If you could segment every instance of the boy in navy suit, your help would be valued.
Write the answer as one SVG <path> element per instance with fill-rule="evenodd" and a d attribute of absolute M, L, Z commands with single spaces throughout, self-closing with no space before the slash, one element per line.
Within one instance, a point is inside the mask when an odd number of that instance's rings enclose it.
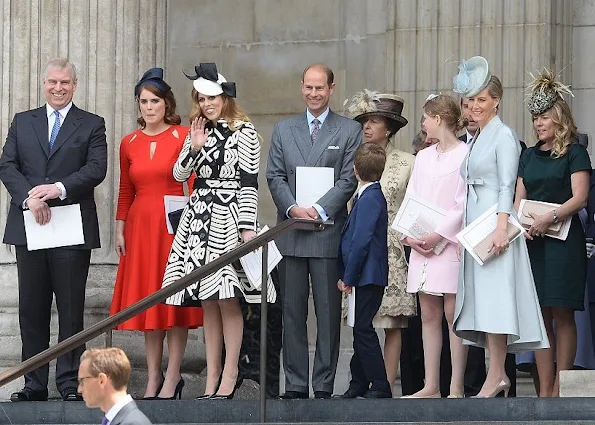
<path fill-rule="evenodd" d="M 372 320 L 380 307 L 385 287 L 388 282 L 388 261 L 387 238 L 388 217 L 386 201 L 378 182 L 384 170 L 386 155 L 384 148 L 372 143 L 364 143 L 356 150 L 354 161 L 354 171 L 360 185 L 353 207 L 342 232 L 338 258 L 339 266 L 339 275 L 338 288 L 348 294 L 355 290 L 355 323 L 353 329 L 353 341 L 354 353 L 350 363 L 352 378 L 349 388 L 341 398 L 392 398 L 391 388 L 388 382 L 381 349 L 376 332 L 372 325 Z"/>

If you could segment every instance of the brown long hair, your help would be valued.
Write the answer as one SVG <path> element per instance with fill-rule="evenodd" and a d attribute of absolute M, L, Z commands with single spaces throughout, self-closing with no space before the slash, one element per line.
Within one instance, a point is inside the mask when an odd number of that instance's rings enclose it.
<path fill-rule="evenodd" d="M 140 95 L 143 89 L 164 100 L 165 104 L 165 108 L 164 123 L 171 125 L 179 125 L 181 122 L 181 117 L 176 112 L 176 101 L 172 91 L 171 90 L 163 91 L 154 86 L 149 84 L 140 86 L 138 91 L 139 95 L 136 99 L 138 104 Z M 146 126 L 146 123 L 142 116 L 137 119 L 137 122 L 143 130 Z M 140 103 L 138 106 L 140 111 Z"/>
<path fill-rule="evenodd" d="M 468 120 L 463 117 L 459 103 L 451 96 L 441 94 L 429 100 L 424 104 L 423 109 L 425 113 L 431 116 L 440 116 L 445 122 L 448 129 L 455 133 L 456 133 L 464 128 L 468 125 Z"/>
<path fill-rule="evenodd" d="M 252 122 L 247 115 L 235 100 L 235 99 L 223 93 L 218 96 L 221 96 L 223 100 L 223 106 L 221 115 L 219 119 L 225 120 L 231 130 L 236 131 L 237 129 L 234 124 L 235 121 Z M 191 96 L 192 98 L 192 105 L 189 117 L 190 124 L 197 118 L 204 116 L 201 111 L 198 100 L 199 94 L 193 87 Z"/>

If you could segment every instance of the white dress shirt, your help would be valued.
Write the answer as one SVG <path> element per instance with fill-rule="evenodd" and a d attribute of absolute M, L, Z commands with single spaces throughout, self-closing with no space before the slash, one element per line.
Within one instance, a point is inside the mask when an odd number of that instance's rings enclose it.
<path fill-rule="evenodd" d="M 359 188 L 358 193 L 358 199 L 362 197 L 361 196 L 365 189 L 372 185 L 376 183 L 378 183 L 378 181 L 373 181 L 375 182 L 371 182 L 367 183 Z"/>
<path fill-rule="evenodd" d="M 132 396 L 128 394 L 127 395 L 114 404 L 110 409 L 105 415 L 105 416 L 108 421 L 108 425 L 110 424 L 122 408 L 133 400 Z"/>
<path fill-rule="evenodd" d="M 318 118 L 319 124 L 319 128 L 321 127 L 328 116 L 329 112 L 330 112 L 330 108 L 326 107 L 328 108 L 321 114 L 317 117 L 313 116 L 308 108 L 306 112 L 307 120 L 309 124 L 310 131 L 310 135 L 312 134 L 314 127 L 314 120 Z"/>

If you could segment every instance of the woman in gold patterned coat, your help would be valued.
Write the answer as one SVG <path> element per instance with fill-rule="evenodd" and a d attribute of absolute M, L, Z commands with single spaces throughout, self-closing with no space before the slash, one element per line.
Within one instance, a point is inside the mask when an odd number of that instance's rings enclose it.
<path fill-rule="evenodd" d="M 356 120 L 362 124 L 365 143 L 375 143 L 386 149 L 387 157 L 385 168 L 380 183 L 387 202 L 389 219 L 388 243 L 389 281 L 384 294 L 381 306 L 373 321 L 374 327 L 385 329 L 385 341 L 384 352 L 387 377 L 392 387 L 396 379 L 401 349 L 401 330 L 407 327 L 408 317 L 416 315 L 416 296 L 406 292 L 408 270 L 403 246 L 400 240 L 400 234 L 390 227 L 403 200 L 408 182 L 413 168 L 415 156 L 395 148 L 392 139 L 399 129 L 407 124 L 407 120 L 401 116 L 403 108 L 403 99 L 393 94 L 382 94 L 365 90 L 353 96 L 347 111 Z"/>

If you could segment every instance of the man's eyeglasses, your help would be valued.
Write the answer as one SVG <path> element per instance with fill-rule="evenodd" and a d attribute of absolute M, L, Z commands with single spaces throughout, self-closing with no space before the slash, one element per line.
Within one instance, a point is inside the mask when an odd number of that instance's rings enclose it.
<path fill-rule="evenodd" d="M 81 377 L 77 379 L 78 385 L 83 387 L 85 379 L 93 378 L 97 378 L 97 376 L 84 376 L 86 377 Z"/>

